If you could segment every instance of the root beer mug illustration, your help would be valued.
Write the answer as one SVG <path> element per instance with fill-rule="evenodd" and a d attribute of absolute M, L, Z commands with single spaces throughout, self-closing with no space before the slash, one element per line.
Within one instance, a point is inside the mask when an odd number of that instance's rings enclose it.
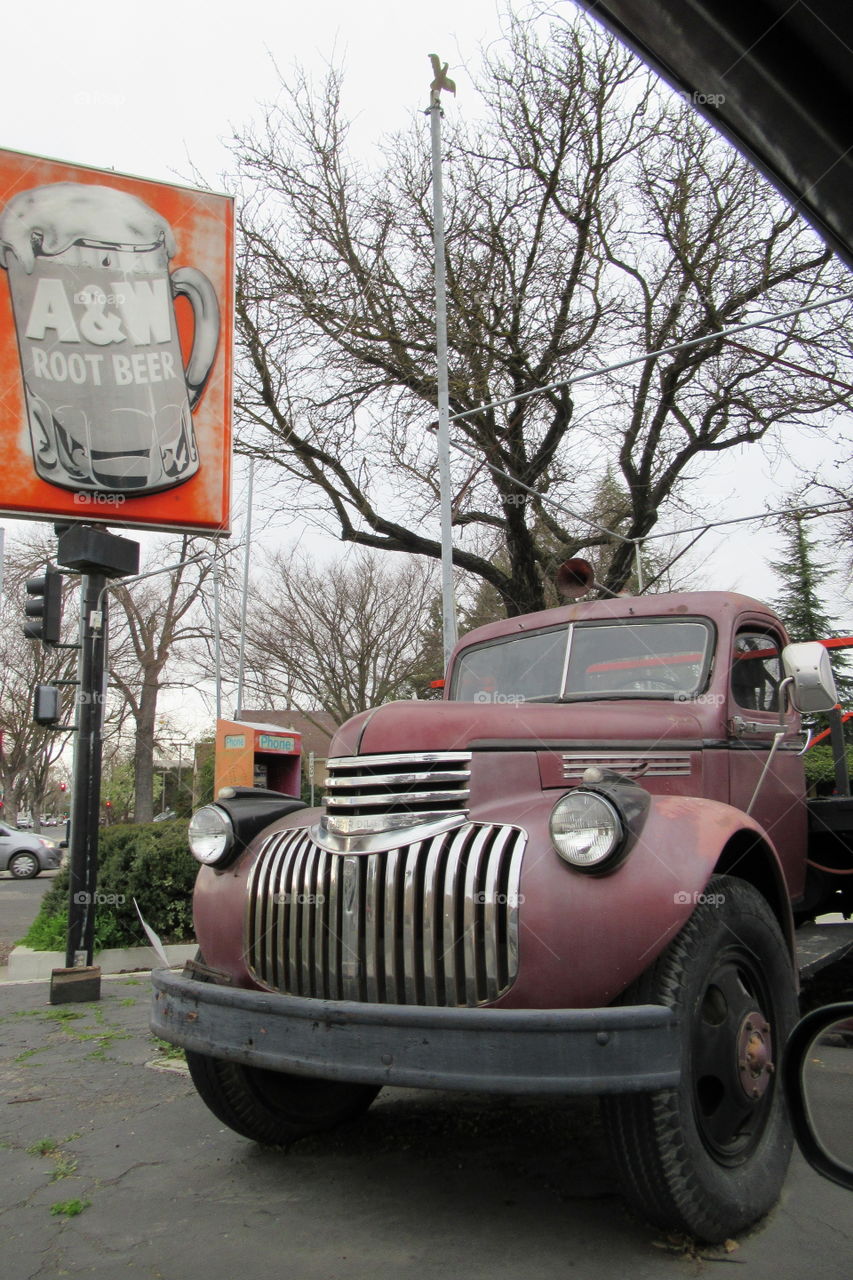
<path fill-rule="evenodd" d="M 219 340 L 219 308 L 213 286 L 204 274 L 190 266 L 168 272 L 177 247 L 170 223 L 135 196 L 114 188 L 67 182 L 37 187 L 17 194 L 0 214 L 0 254 L 9 279 L 35 471 L 44 481 L 79 492 L 138 496 L 167 489 L 189 480 L 200 467 L 192 415 L 212 369 Z M 191 354 L 184 369 L 173 302 L 182 295 L 192 306 L 194 326 Z"/>

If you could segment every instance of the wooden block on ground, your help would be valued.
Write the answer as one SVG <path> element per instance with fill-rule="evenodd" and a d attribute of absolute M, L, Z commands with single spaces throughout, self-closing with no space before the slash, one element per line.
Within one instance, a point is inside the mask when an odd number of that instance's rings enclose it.
<path fill-rule="evenodd" d="M 101 970 L 99 966 L 82 966 L 69 968 L 52 969 L 50 991 L 50 1005 L 69 1003 L 100 1000 Z"/>

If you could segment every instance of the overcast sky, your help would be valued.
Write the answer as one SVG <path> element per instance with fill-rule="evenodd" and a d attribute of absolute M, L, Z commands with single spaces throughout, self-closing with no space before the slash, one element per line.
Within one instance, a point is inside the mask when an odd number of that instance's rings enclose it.
<path fill-rule="evenodd" d="M 381 135 L 406 126 L 412 114 L 427 105 L 431 75 L 428 54 L 435 52 L 448 62 L 460 92 L 448 111 L 474 111 L 474 95 L 466 91 L 482 47 L 500 38 L 500 20 L 496 0 L 435 0 L 419 5 L 390 0 L 362 0 L 358 5 L 339 0 L 246 0 L 226 5 L 220 0 L 154 0 L 131 6 L 92 0 L 84 7 L 57 0 L 44 0 L 37 6 L 15 5 L 4 12 L 4 54 L 0 93 L 0 147 L 162 180 L 187 180 L 194 167 L 214 188 L 227 189 L 228 154 L 225 144 L 232 131 L 258 115 L 258 103 L 275 98 L 279 70 L 285 78 L 299 62 L 320 78 L 329 60 L 346 67 L 345 108 L 356 121 L 355 145 L 366 152 Z M 765 494 L 779 493 L 785 470 L 753 454 L 746 470 L 744 458 L 725 457 L 705 487 L 718 515 L 745 515 L 762 509 Z M 707 585 L 764 595 L 774 582 L 764 566 L 774 540 L 741 532 L 728 538 L 709 563 Z M 713 544 L 708 540 L 700 545 L 705 556 Z"/>
<path fill-rule="evenodd" d="M 229 163 L 224 144 L 231 130 L 256 115 L 256 103 L 274 98 L 278 83 L 277 66 L 285 79 L 296 62 L 321 74 L 330 59 L 347 67 L 347 108 L 358 121 L 359 136 L 366 140 L 406 124 L 411 112 L 427 105 L 432 51 L 451 63 L 464 103 L 465 65 L 476 61 L 480 45 L 499 36 L 499 21 L 494 0 L 434 0 L 422 5 L 377 0 L 348 3 L 343 0 L 241 0 L 227 5 L 220 0 L 149 0 L 145 4 L 126 5 L 90 0 L 84 7 L 57 0 L 43 0 L 36 9 L 19 4 L 4 15 L 4 63 L 0 91 L 3 147 L 160 179 L 187 174 L 192 162 L 212 184 Z"/>

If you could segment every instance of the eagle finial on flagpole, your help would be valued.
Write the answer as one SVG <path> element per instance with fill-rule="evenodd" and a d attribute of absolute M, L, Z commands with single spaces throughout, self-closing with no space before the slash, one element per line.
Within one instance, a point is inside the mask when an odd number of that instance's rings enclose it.
<path fill-rule="evenodd" d="M 447 77 L 448 63 L 442 64 L 438 55 L 429 54 L 434 76 L 431 86 L 431 99 L 434 105 L 437 105 L 440 92 L 446 90 L 456 95 L 456 82 Z"/>

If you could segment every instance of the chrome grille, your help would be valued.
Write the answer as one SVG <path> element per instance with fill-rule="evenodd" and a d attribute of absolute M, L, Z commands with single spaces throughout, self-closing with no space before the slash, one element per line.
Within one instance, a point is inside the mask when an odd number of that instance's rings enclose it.
<path fill-rule="evenodd" d="M 272 835 L 259 853 L 248 886 L 246 941 L 249 968 L 260 983 L 283 993 L 316 998 L 419 1005 L 472 1006 L 496 1000 L 515 980 L 518 962 L 518 889 L 525 834 L 512 826 L 469 823 L 450 831 L 375 855 L 330 853 L 314 844 L 310 829 L 289 830 Z"/>
<path fill-rule="evenodd" d="M 690 752 L 625 752 L 621 751 L 591 752 L 563 752 L 562 757 L 564 779 L 568 783 L 581 783 L 585 769 L 592 767 L 611 770 L 627 776 L 642 776 L 647 778 L 667 776 L 685 776 L 691 773 Z"/>
<path fill-rule="evenodd" d="M 465 813 L 469 797 L 471 752 L 439 752 L 330 758 L 327 765 L 328 775 L 324 800 L 323 829 L 341 836 L 376 833 Z"/>

